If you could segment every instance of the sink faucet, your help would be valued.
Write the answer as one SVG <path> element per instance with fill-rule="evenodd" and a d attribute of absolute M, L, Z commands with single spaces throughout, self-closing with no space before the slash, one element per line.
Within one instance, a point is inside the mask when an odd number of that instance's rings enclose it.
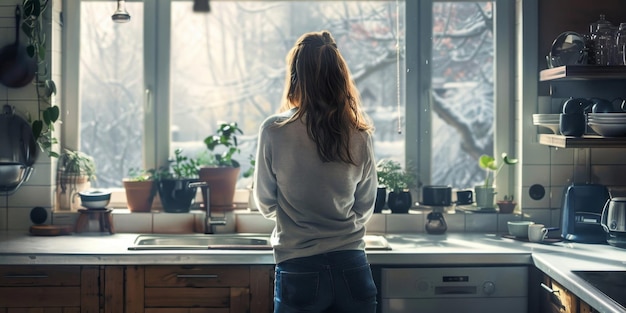
<path fill-rule="evenodd" d="M 204 228 L 204 234 L 214 234 L 214 225 L 226 225 L 226 218 L 220 219 L 216 219 L 214 220 L 211 216 L 210 204 L 209 197 L 210 196 L 209 189 L 206 182 L 193 182 L 188 185 L 191 188 L 196 187 L 200 187 L 202 192 L 204 195 L 203 204 L 205 209 Z"/>

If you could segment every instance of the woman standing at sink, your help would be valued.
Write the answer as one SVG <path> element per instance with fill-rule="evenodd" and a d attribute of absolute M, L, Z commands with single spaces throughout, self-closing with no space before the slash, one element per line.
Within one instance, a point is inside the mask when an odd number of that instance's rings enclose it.
<path fill-rule="evenodd" d="M 338 49 L 335 40 L 328 31 L 302 34 L 287 55 L 287 75 L 281 112 L 266 119 L 260 129 L 255 171 L 255 196 L 263 216 L 276 221 L 272 237 L 276 267 L 274 298 L 275 312 L 375 312 L 377 291 L 365 253 L 365 224 L 373 212 L 377 185 L 371 125 L 361 110 L 358 92 L 352 80 L 347 64 Z"/>

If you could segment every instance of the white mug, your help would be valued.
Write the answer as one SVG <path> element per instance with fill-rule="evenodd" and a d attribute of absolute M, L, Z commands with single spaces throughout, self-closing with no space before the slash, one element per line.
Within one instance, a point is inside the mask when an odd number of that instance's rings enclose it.
<path fill-rule="evenodd" d="M 548 231 L 548 229 L 542 224 L 530 224 L 528 230 L 528 235 L 529 241 L 534 242 L 540 242 L 544 241 L 547 235 Z"/>

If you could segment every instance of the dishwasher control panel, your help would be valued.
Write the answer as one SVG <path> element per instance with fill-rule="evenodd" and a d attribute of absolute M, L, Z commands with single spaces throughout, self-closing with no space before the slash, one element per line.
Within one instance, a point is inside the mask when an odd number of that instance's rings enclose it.
<path fill-rule="evenodd" d="M 383 304 L 383 312 L 467 312 L 526 312 L 528 287 L 528 268 L 524 266 L 513 266 L 507 267 L 499 266 L 497 267 L 469 267 L 405 268 L 383 268 L 381 274 L 381 296 Z"/>

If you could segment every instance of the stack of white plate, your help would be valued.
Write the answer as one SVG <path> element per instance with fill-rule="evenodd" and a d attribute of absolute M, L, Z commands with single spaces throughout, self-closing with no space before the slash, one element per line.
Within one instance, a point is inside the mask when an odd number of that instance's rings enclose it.
<path fill-rule="evenodd" d="M 588 113 L 588 125 L 597 133 L 602 136 L 607 137 L 626 137 L 626 113 Z"/>
<path fill-rule="evenodd" d="M 533 125 L 541 126 L 549 129 L 555 134 L 560 134 L 559 124 L 560 114 L 533 114 Z"/>

